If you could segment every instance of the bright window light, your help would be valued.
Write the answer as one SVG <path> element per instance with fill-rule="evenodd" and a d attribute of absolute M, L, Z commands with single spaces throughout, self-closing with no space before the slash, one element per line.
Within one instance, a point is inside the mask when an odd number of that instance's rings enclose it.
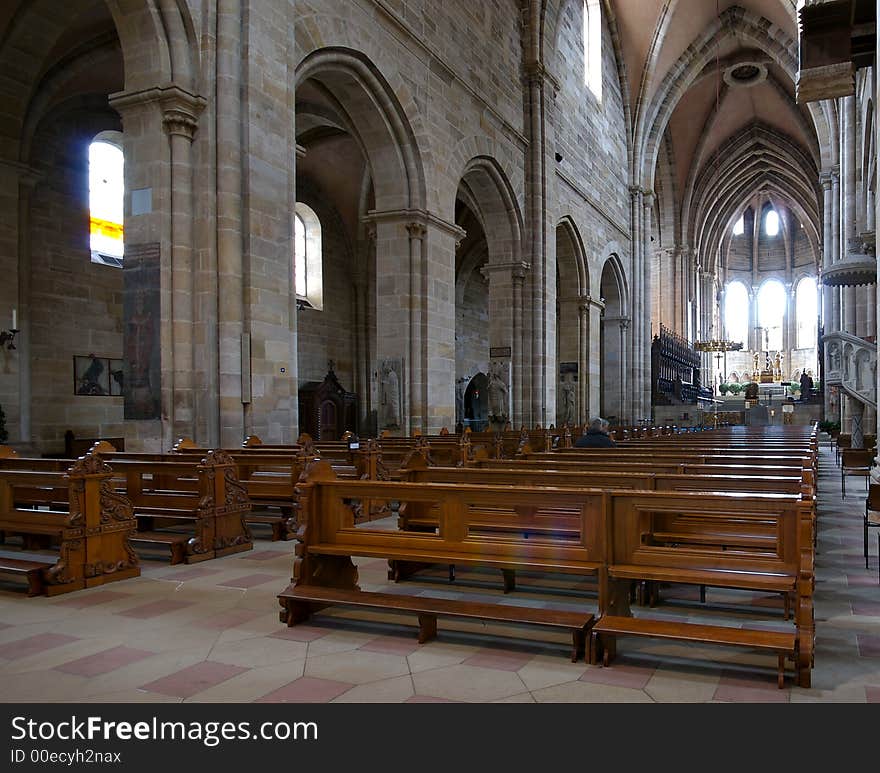
<path fill-rule="evenodd" d="M 765 215 L 765 232 L 767 236 L 773 237 L 777 235 L 779 231 L 779 218 L 777 212 L 771 208 Z"/>
<path fill-rule="evenodd" d="M 116 145 L 99 140 L 91 143 L 89 150 L 89 198 L 90 220 L 90 251 L 121 259 L 123 255 L 124 160 L 122 150 Z"/>
<path fill-rule="evenodd" d="M 602 97 L 602 38 L 601 7 L 600 0 L 583 0 L 583 36 L 584 58 L 584 82 L 601 103 Z"/>
<path fill-rule="evenodd" d="M 734 225 L 733 230 L 733 235 L 744 235 L 744 216 L 740 216 Z"/>

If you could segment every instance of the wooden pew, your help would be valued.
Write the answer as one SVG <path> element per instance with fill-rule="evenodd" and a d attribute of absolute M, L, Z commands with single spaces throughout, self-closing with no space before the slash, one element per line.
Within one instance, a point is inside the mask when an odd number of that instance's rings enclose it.
<path fill-rule="evenodd" d="M 608 663 L 614 658 L 616 637 L 620 635 L 659 637 L 768 650 L 778 654 L 778 682 L 783 685 L 785 658 L 794 659 L 798 685 L 809 688 L 814 646 L 814 628 L 812 598 L 814 577 L 813 524 L 796 497 L 785 495 L 761 495 L 612 492 L 606 563 L 610 601 L 591 635 L 591 661 Z M 630 583 L 643 580 L 709 585 L 755 591 L 791 593 L 796 597 L 794 630 L 770 636 L 766 630 L 679 622 L 674 632 L 667 621 L 632 616 L 628 603 Z M 722 551 L 670 546 L 656 535 L 690 509 L 704 519 L 773 521 L 776 544 L 775 551 Z M 688 509 L 681 497 L 697 497 Z"/>
<path fill-rule="evenodd" d="M 693 492 L 604 491 L 511 486 L 428 483 L 337 481 L 328 465 L 315 462 L 299 488 L 303 514 L 295 554 L 293 583 L 279 595 L 282 621 L 294 626 L 328 603 L 394 609 L 420 614 L 420 639 L 432 637 L 439 612 L 427 599 L 386 593 L 380 598 L 359 589 L 352 555 L 393 560 L 396 580 L 427 564 L 462 563 L 511 571 L 524 570 L 597 576 L 601 638 L 594 638 L 593 657 L 611 663 L 616 636 L 623 635 L 621 619 L 634 620 L 630 607 L 633 583 L 648 579 L 761 591 L 790 592 L 796 595 L 794 630 L 772 638 L 772 652 L 782 655 L 780 676 L 784 675 L 784 659 L 795 659 L 799 685 L 809 686 L 813 650 L 811 521 L 800 511 L 800 496 Z M 654 537 L 684 512 L 726 524 L 734 518 L 775 523 L 773 551 L 672 548 Z M 575 539 L 517 537 L 514 533 L 492 534 L 481 529 L 480 513 L 505 509 L 514 523 L 523 509 L 568 511 L 581 524 Z M 438 510 L 437 534 L 356 528 L 349 502 L 362 497 L 388 500 L 398 512 L 402 507 Z M 687 641 L 745 645 L 760 650 L 769 648 L 766 629 L 680 624 Z M 662 636 L 662 629 L 645 618 L 643 623 L 627 623 L 626 634 Z M 459 600 L 452 608 L 465 609 L 468 602 Z"/>
<path fill-rule="evenodd" d="M 190 563 L 252 549 L 252 540 L 245 518 L 251 506 L 245 490 L 238 480 L 234 463 L 223 451 L 209 452 L 204 458 L 120 452 L 98 445 L 92 454 L 111 463 L 113 489 L 129 499 L 137 521 L 137 532 L 130 539 L 131 544 L 141 550 L 169 550 L 172 563 Z M 0 469 L 33 469 L 45 471 L 60 470 L 71 463 L 65 460 L 12 458 L 0 460 Z M 45 495 L 34 494 L 30 503 L 39 504 Z"/>
<path fill-rule="evenodd" d="M 604 539 L 602 493 L 555 491 L 556 505 L 580 514 L 579 537 L 564 544 L 553 541 L 512 539 L 508 536 L 468 537 L 471 508 L 506 507 L 512 518 L 516 516 L 515 507 L 546 503 L 547 492 L 486 486 L 413 484 L 388 481 L 338 481 L 326 461 L 311 464 L 305 481 L 300 485 L 298 506 L 302 513 L 294 564 L 293 583 L 279 595 L 282 622 L 292 625 L 305 621 L 316 610 L 331 603 L 397 610 L 418 614 L 421 642 L 435 636 L 437 616 L 476 617 L 507 622 L 514 621 L 569 630 L 573 639 L 572 657 L 580 657 L 586 633 L 593 621 L 591 612 L 564 613 L 559 610 L 504 608 L 465 601 L 454 601 L 388 594 L 361 592 L 351 556 L 372 556 L 393 560 L 393 577 L 398 580 L 427 563 L 451 563 L 498 568 L 505 571 L 523 570 L 595 576 L 601 565 Z M 365 498 L 387 501 L 395 512 L 402 504 L 440 507 L 440 525 L 437 536 L 355 527 L 350 501 Z"/>
<path fill-rule="evenodd" d="M 65 471 L 0 470 L 0 531 L 8 547 L 0 552 L 0 575 L 27 581 L 29 595 L 55 595 L 137 576 L 140 572 L 139 562 L 129 540 L 137 527 L 130 502 L 112 490 L 111 480 L 113 473 L 98 457 L 88 455 L 77 461 Z M 13 550 L 9 544 L 9 537 L 21 537 L 25 550 Z M 57 558 L 45 553 L 33 554 L 26 549 L 58 550 Z"/>

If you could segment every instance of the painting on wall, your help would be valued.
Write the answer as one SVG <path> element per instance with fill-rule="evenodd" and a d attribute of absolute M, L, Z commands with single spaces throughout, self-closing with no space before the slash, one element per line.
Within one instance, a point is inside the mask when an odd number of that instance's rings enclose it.
<path fill-rule="evenodd" d="M 110 388 L 110 396 L 122 396 L 124 383 L 124 361 L 121 359 L 109 359 Z"/>
<path fill-rule="evenodd" d="M 144 420 L 159 419 L 161 406 L 160 349 L 159 335 L 160 331 L 160 248 L 158 243 L 127 245 L 123 270 L 124 377 L 120 377 L 124 404 L 124 419 Z"/>
<path fill-rule="evenodd" d="M 111 394 L 110 360 L 106 358 L 100 358 L 91 354 L 86 356 L 74 356 L 74 394 L 81 396 L 107 396 Z"/>

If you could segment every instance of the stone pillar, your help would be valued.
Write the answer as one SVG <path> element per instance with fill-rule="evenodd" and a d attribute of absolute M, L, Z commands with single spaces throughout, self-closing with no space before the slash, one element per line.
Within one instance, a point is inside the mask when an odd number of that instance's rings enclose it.
<path fill-rule="evenodd" d="M 524 422 L 527 414 L 523 381 L 527 366 L 523 356 L 525 280 L 530 270 L 529 264 L 520 261 L 512 263 L 488 264 L 482 269 L 489 282 L 489 349 L 510 349 L 511 370 L 512 424 L 517 427 Z"/>
<path fill-rule="evenodd" d="M 823 232 L 822 255 L 822 270 L 828 270 L 834 262 L 833 253 L 832 229 L 833 225 L 832 198 L 832 172 L 824 172 L 819 176 L 823 192 Z M 833 300 L 835 288 L 822 285 L 822 306 L 823 314 L 822 323 L 825 333 L 835 332 L 837 328 L 837 320 L 833 313 L 834 304 Z M 826 411 L 827 407 L 828 394 L 826 390 Z"/>
<path fill-rule="evenodd" d="M 841 258 L 840 246 L 841 242 L 840 227 L 840 177 L 839 168 L 835 167 L 831 171 L 832 194 L 831 199 L 831 245 L 832 263 L 837 263 Z M 834 330 L 843 330 L 843 320 L 841 314 L 841 288 L 832 288 L 832 314 L 834 322 Z"/>
<path fill-rule="evenodd" d="M 376 297 L 377 365 L 386 360 L 403 361 L 403 392 L 400 433 L 410 435 L 417 429 L 424 433 L 437 433 L 444 427 L 451 429 L 454 425 L 455 342 L 454 273 L 456 241 L 464 237 L 462 229 L 422 210 L 401 210 L 384 212 L 369 212 L 365 219 L 375 224 L 377 264 Z"/>
<path fill-rule="evenodd" d="M 637 418 L 652 421 L 651 390 L 651 348 L 652 332 L 651 328 L 652 314 L 650 299 L 652 298 L 651 287 L 652 279 L 650 257 L 653 253 L 651 241 L 654 195 L 653 191 L 643 191 L 643 217 L 642 232 L 643 238 L 641 283 L 639 312 L 631 311 L 632 319 L 638 320 L 640 344 L 639 354 L 641 369 L 641 380 L 639 386 L 641 393 L 641 402 Z"/>
<path fill-rule="evenodd" d="M 30 213 L 33 190 L 39 179 L 36 173 L 28 169 L 21 169 L 19 173 L 18 264 L 18 292 L 16 325 L 19 330 L 14 341 L 16 348 L 15 352 L 18 362 L 19 384 L 19 426 L 18 439 L 25 443 L 32 441 L 31 428 L 32 393 L 31 370 L 32 365 L 31 342 L 31 293 L 32 255 Z M 12 422 L 8 421 L 7 430 L 12 430 Z M 9 431 L 10 438 L 16 437 Z M 5 321 L 0 327 L 6 327 Z"/>
<path fill-rule="evenodd" d="M 192 143 L 199 115 L 206 104 L 204 98 L 173 85 L 111 95 L 110 104 L 122 117 L 126 191 L 125 248 L 127 257 L 136 248 L 158 249 L 160 324 L 159 334 L 160 368 L 160 389 L 161 420 L 126 421 L 126 435 L 135 449 L 159 450 L 170 448 L 177 436 L 194 434 L 193 283 L 193 173 Z M 142 200 L 141 207 L 135 214 L 130 205 L 132 191 L 138 191 Z"/>
<path fill-rule="evenodd" d="M 162 99 L 163 125 L 169 137 L 171 164 L 171 299 L 173 355 L 174 368 L 171 430 L 174 438 L 195 435 L 194 380 L 194 353 L 193 240 L 193 178 L 192 143 L 197 124 L 197 117 L 205 102 L 194 100 L 182 93 L 172 93 Z"/>
<path fill-rule="evenodd" d="M 578 351 L 579 383 L 578 393 L 579 421 L 586 422 L 591 416 L 599 414 L 600 345 L 599 341 L 600 329 L 600 314 L 605 305 L 588 294 L 580 297 L 579 308 L 579 347 Z"/>
<path fill-rule="evenodd" d="M 556 339 L 553 327 L 555 316 L 556 270 L 554 255 L 555 243 L 553 227 L 548 222 L 548 168 L 553 161 L 547 157 L 554 151 L 547 144 L 548 113 L 552 111 L 552 103 L 559 86 L 540 60 L 526 63 L 525 74 L 529 144 L 526 154 L 528 172 L 526 194 L 528 209 L 528 232 L 530 236 L 531 290 L 531 327 L 532 343 L 531 366 L 531 411 L 533 421 L 546 427 L 555 416 L 556 364 Z"/>
<path fill-rule="evenodd" d="M 644 224 L 643 189 L 638 186 L 630 186 L 632 248 L 631 265 L 630 297 L 627 307 L 631 315 L 638 317 L 642 310 L 640 278 L 643 274 L 644 244 L 645 240 L 643 228 Z M 642 369 L 641 346 L 638 326 L 634 326 L 630 332 L 629 371 L 631 378 L 630 387 L 624 396 L 620 419 L 634 423 L 637 417 L 641 416 L 642 393 L 641 388 Z"/>

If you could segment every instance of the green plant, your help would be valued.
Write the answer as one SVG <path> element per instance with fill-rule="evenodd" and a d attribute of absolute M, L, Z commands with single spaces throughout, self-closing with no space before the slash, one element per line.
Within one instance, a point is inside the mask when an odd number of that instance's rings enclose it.
<path fill-rule="evenodd" d="M 840 428 L 839 422 L 827 420 L 824 420 L 819 422 L 818 426 L 819 430 L 830 434 L 834 432 L 839 432 Z"/>
<path fill-rule="evenodd" d="M 730 385 L 730 392 L 735 396 L 740 394 L 743 390 L 743 385 L 739 383 L 734 383 Z"/>
<path fill-rule="evenodd" d="M 8 433 L 6 429 L 5 420 L 5 414 L 2 409 L 2 406 L 0 406 L 0 443 L 5 443 L 8 438 Z"/>
<path fill-rule="evenodd" d="M 719 391 L 721 395 L 726 395 L 730 390 L 730 384 L 726 383 L 723 383 L 719 384 Z"/>

